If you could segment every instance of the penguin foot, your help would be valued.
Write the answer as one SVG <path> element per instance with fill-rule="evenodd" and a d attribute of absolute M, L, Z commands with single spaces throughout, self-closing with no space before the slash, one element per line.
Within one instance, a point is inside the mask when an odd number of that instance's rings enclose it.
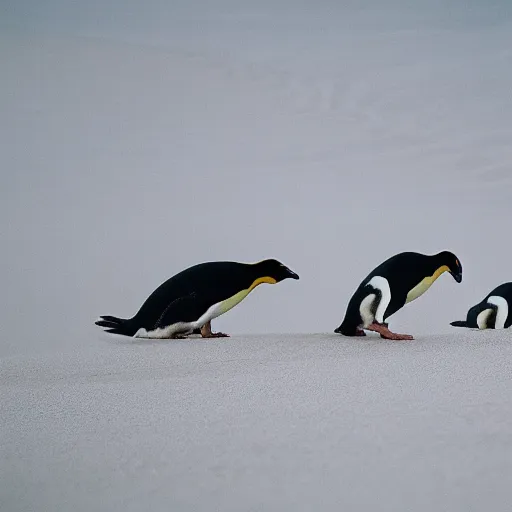
<path fill-rule="evenodd" d="M 230 337 L 228 334 L 220 332 L 212 332 L 208 335 L 202 336 L 204 338 L 217 338 L 226 337 Z"/>
<path fill-rule="evenodd" d="M 229 337 L 229 335 L 221 332 L 215 332 L 217 333 L 212 332 L 211 327 L 211 322 L 209 321 L 202 327 L 200 331 L 203 338 L 212 338 Z"/>
<path fill-rule="evenodd" d="M 387 324 L 379 324 L 375 322 L 371 324 L 365 329 L 379 333 L 383 339 L 386 339 L 398 341 L 405 341 L 414 340 L 413 336 L 406 334 L 402 334 L 394 333 L 388 329 Z"/>
<path fill-rule="evenodd" d="M 389 324 L 390 323 L 384 322 L 382 322 L 382 325 L 386 328 L 388 328 Z M 387 339 L 383 336 L 385 335 L 380 334 L 380 337 L 383 339 Z"/>

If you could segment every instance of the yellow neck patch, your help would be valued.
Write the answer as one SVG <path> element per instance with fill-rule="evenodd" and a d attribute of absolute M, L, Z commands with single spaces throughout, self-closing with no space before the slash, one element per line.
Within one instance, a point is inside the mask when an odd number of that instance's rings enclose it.
<path fill-rule="evenodd" d="M 263 277 L 261 277 L 255 280 L 251 285 L 248 290 L 251 291 L 260 284 L 264 283 L 271 284 L 276 284 L 277 281 L 274 278 L 267 276 Z"/>
<path fill-rule="evenodd" d="M 446 271 L 449 271 L 449 266 L 443 265 L 436 270 L 432 276 L 428 276 L 426 277 L 412 289 L 407 293 L 406 303 L 413 301 L 427 291 L 430 287 L 439 277 L 442 274 Z"/>
<path fill-rule="evenodd" d="M 231 309 L 238 304 L 255 288 L 259 285 L 263 283 L 272 284 L 276 284 L 277 281 L 273 278 L 268 276 L 257 278 L 247 289 L 242 290 L 231 297 L 225 300 L 221 303 L 220 310 L 220 314 L 223 314 Z"/>

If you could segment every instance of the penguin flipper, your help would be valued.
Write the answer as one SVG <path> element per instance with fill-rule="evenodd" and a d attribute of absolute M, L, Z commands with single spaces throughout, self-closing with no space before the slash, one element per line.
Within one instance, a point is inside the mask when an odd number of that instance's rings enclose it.
<path fill-rule="evenodd" d="M 193 292 L 188 295 L 179 298 L 170 303 L 164 310 L 158 319 L 154 327 L 155 329 L 164 327 L 175 324 L 182 323 L 186 324 L 196 322 L 208 309 L 211 304 L 207 297 L 196 292 Z M 194 329 L 189 333 L 191 334 L 197 329 Z"/>

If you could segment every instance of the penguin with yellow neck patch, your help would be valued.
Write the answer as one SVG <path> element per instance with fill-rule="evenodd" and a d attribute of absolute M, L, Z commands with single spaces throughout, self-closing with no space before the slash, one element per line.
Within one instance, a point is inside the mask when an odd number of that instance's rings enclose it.
<path fill-rule="evenodd" d="M 505 329 L 512 326 L 512 282 L 508 282 L 500 285 L 495 288 L 480 302 L 469 309 L 467 313 L 465 321 L 454 321 L 449 324 L 455 327 L 463 327 L 479 329 Z"/>
<path fill-rule="evenodd" d="M 106 332 L 141 338 L 182 338 L 199 330 L 203 338 L 224 337 L 229 335 L 211 332 L 211 321 L 230 310 L 239 303 L 255 288 L 262 283 L 275 284 L 289 278 L 298 280 L 299 276 L 283 264 L 275 259 L 269 259 L 256 263 L 243 263 L 227 261 L 201 263 L 184 270 L 164 282 L 148 297 L 134 317 L 125 319 L 109 316 L 102 316 L 94 324 L 106 328 Z"/>
<path fill-rule="evenodd" d="M 387 319 L 408 303 L 416 299 L 428 290 L 433 283 L 445 272 L 449 272 L 459 284 L 462 279 L 462 267 L 460 261 L 452 252 L 443 251 L 437 254 L 427 255 L 415 252 L 405 252 L 397 254 L 388 259 L 375 268 L 361 283 L 349 301 L 344 319 L 340 325 L 334 332 L 348 336 L 365 336 L 364 329 L 379 333 L 383 338 L 393 340 L 410 340 L 414 339 L 412 335 L 392 333 L 388 328 Z"/>

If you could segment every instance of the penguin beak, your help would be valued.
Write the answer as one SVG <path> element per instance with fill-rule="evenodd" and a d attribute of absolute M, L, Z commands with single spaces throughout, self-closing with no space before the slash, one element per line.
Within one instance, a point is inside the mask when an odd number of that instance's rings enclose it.
<path fill-rule="evenodd" d="M 452 275 L 456 282 L 459 283 L 462 281 L 462 272 L 451 272 Z"/>
<path fill-rule="evenodd" d="M 298 274 L 297 274 L 288 268 L 287 269 L 287 277 L 292 279 L 299 280 L 299 278 Z"/>

